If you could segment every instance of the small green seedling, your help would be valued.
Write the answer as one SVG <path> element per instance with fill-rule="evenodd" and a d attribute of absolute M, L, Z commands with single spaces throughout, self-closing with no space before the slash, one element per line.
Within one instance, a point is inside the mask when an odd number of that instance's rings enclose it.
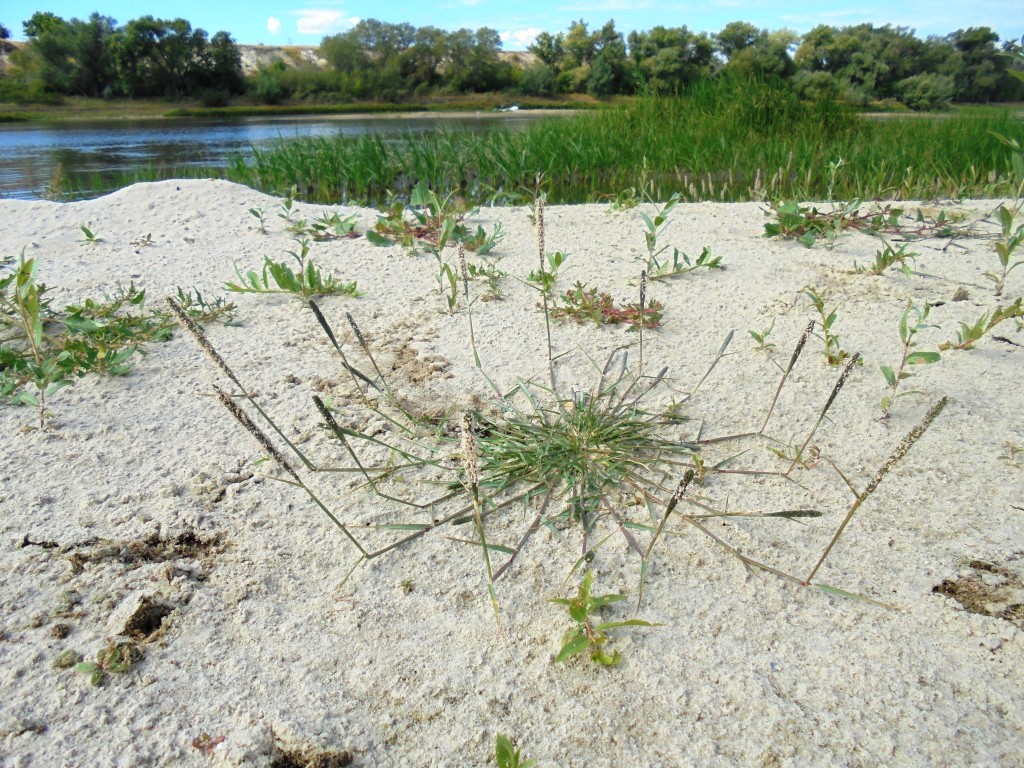
<path fill-rule="evenodd" d="M 660 267 L 657 257 L 668 249 L 668 245 L 659 246 L 658 241 L 669 225 L 668 218 L 673 209 L 681 201 L 680 193 L 676 193 L 660 207 L 652 201 L 655 209 L 655 214 L 653 218 L 641 211 L 640 215 L 645 227 L 644 235 L 647 254 L 647 265 L 646 269 L 649 274 L 654 274 Z"/>
<path fill-rule="evenodd" d="M 546 297 L 551 297 L 557 277 L 559 269 L 568 258 L 570 254 L 560 251 L 545 254 L 548 264 L 548 269 L 533 270 L 527 277 L 527 282 L 534 283 Z"/>
<path fill-rule="evenodd" d="M 256 218 L 258 222 L 258 230 L 260 234 L 267 235 L 265 215 L 262 210 L 256 207 L 248 209 L 249 214 Z"/>
<path fill-rule="evenodd" d="M 658 260 L 656 255 L 651 255 L 649 262 L 651 266 L 648 276 L 650 280 L 658 280 L 680 276 L 701 268 L 714 269 L 726 269 L 721 263 L 723 257 L 713 255 L 709 247 L 705 246 L 699 256 L 692 263 L 689 256 L 677 248 L 673 248 L 672 261 L 663 263 Z"/>
<path fill-rule="evenodd" d="M 983 275 L 995 283 L 995 296 L 1001 296 L 1008 274 L 1017 267 L 1024 263 L 1024 259 L 1020 259 L 1011 263 L 1012 256 L 1017 249 L 1024 241 L 1024 224 L 1013 230 L 1014 212 L 1005 206 L 1000 206 L 995 212 L 1001 228 L 1001 234 L 999 240 L 995 243 L 995 247 L 1001 268 L 1000 272 L 985 272 Z"/>
<path fill-rule="evenodd" d="M 176 298 L 179 305 L 186 311 L 193 320 L 201 325 L 208 322 L 221 321 L 227 326 L 236 326 L 241 324 L 234 320 L 235 304 L 219 296 L 211 300 L 202 295 L 198 288 L 185 291 L 180 287 L 176 287 Z"/>
<path fill-rule="evenodd" d="M 920 307 L 915 306 L 909 299 L 901 317 L 899 327 L 900 338 L 903 344 L 903 353 L 901 361 L 897 369 L 885 365 L 879 366 L 891 390 L 882 398 L 881 403 L 884 418 L 888 417 L 897 398 L 920 393 L 913 391 L 898 392 L 900 383 L 914 374 L 906 370 L 907 366 L 936 363 L 942 358 L 939 352 L 911 352 L 915 345 L 913 338 L 921 329 L 934 326 L 926 322 L 931 308 L 927 303 Z"/>
<path fill-rule="evenodd" d="M 907 261 L 913 261 L 919 254 L 906 252 L 906 245 L 901 245 L 897 251 L 890 244 L 886 243 L 884 248 L 876 252 L 875 259 L 872 265 L 868 266 L 858 265 L 855 261 L 853 272 L 873 276 L 880 276 L 891 267 L 898 266 L 906 277 L 911 277 L 911 268 Z"/>
<path fill-rule="evenodd" d="M 819 314 L 825 349 L 825 355 L 830 365 L 836 366 L 849 357 L 849 353 L 841 349 L 838 336 L 832 330 L 836 320 L 838 306 L 830 311 L 826 311 L 824 294 L 819 295 L 816 288 L 807 285 L 803 291 Z"/>
<path fill-rule="evenodd" d="M 80 228 L 83 234 L 83 239 L 79 240 L 78 242 L 84 245 L 95 244 L 103 241 L 103 238 L 98 236 L 85 225 L 80 225 Z"/>
<path fill-rule="evenodd" d="M 499 733 L 496 738 L 495 756 L 497 762 L 498 768 L 529 768 L 536 764 L 536 760 L 523 758 L 520 749 L 516 749 L 508 737 Z"/>
<path fill-rule="evenodd" d="M 767 340 L 774 328 L 775 318 L 773 318 L 770 326 L 759 333 L 753 330 L 748 330 L 748 332 L 757 345 L 755 349 L 763 351 L 770 351 L 774 349 L 776 345 Z"/>
<path fill-rule="evenodd" d="M 999 458 L 1007 462 L 1012 466 L 1019 469 L 1024 468 L 1024 464 L 1017 457 L 1024 457 L 1024 444 L 1018 444 L 1011 441 L 1004 441 L 1004 452 Z"/>
<path fill-rule="evenodd" d="M 309 242 L 303 239 L 300 243 L 300 252 L 288 251 L 298 264 L 298 270 L 294 271 L 286 262 L 274 262 L 269 256 L 264 257 L 262 275 L 253 270 L 243 274 L 236 265 L 237 282 L 229 282 L 224 285 L 226 291 L 241 293 L 290 293 L 304 300 L 321 295 L 342 295 L 356 297 L 362 296 L 355 281 L 347 282 L 336 279 L 333 275 L 324 276 L 311 258 L 308 258 Z"/>
<path fill-rule="evenodd" d="M 213 754 L 213 751 L 217 746 L 225 741 L 225 736 L 221 735 L 213 737 L 207 732 L 203 731 L 198 738 L 192 740 L 191 745 L 196 749 L 209 756 Z"/>
<path fill-rule="evenodd" d="M 142 656 L 142 650 L 135 644 L 128 641 L 117 642 L 112 638 L 107 638 L 107 645 L 96 654 L 96 662 L 81 662 L 74 667 L 76 672 L 86 675 L 91 685 L 96 686 L 101 686 L 108 674 L 125 674 Z"/>
<path fill-rule="evenodd" d="M 294 200 L 298 193 L 297 185 L 293 185 L 284 195 L 281 205 L 282 212 L 277 216 L 287 222 L 292 221 Z"/>
<path fill-rule="evenodd" d="M 472 280 L 484 280 L 488 286 L 485 293 L 480 296 L 481 300 L 486 302 L 491 301 L 502 300 L 503 294 L 499 280 L 508 277 L 508 273 L 497 268 L 496 264 L 485 262 L 476 263 L 468 262 L 467 267 L 468 278 Z"/>
<path fill-rule="evenodd" d="M 646 627 L 659 626 L 639 619 L 598 623 L 593 622 L 591 614 L 613 603 L 625 600 L 625 596 L 618 594 L 596 595 L 590 594 L 594 578 L 593 571 L 589 570 L 584 573 L 583 581 L 576 597 L 567 599 L 563 598 L 552 598 L 547 601 L 566 606 L 572 619 L 576 622 L 576 626 L 567 632 L 563 638 L 563 645 L 552 663 L 558 663 L 584 652 L 589 652 L 592 661 L 605 666 L 615 666 L 622 660 L 618 650 L 609 654 L 602 648 L 609 640 L 605 632 L 611 629 L 633 626 L 642 626 Z"/>
<path fill-rule="evenodd" d="M 975 343 L 1000 323 L 1007 319 L 1024 317 L 1024 307 L 1022 307 L 1022 298 L 1018 298 L 1015 302 L 1007 306 L 998 308 L 990 314 L 985 312 L 972 324 L 960 322 L 960 328 L 957 332 L 957 342 L 945 342 L 939 345 L 940 350 L 956 349 L 961 350 L 969 350 L 974 348 Z"/>
<path fill-rule="evenodd" d="M 443 260 L 439 251 L 435 251 L 435 255 L 438 262 L 438 272 L 435 276 L 439 292 L 446 301 L 447 309 L 447 313 L 450 315 L 454 314 L 458 301 L 458 281 L 456 273 L 452 266 Z"/>

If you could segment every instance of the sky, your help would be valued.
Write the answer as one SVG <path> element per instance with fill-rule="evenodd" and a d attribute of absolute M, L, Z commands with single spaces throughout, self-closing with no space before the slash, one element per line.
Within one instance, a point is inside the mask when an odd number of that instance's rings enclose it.
<path fill-rule="evenodd" d="M 500 32 L 505 50 L 524 50 L 539 32 L 563 33 L 571 22 L 582 18 L 593 31 L 612 18 L 620 32 L 647 30 L 655 26 L 676 27 L 686 25 L 691 31 L 715 33 L 732 21 L 743 21 L 771 30 L 787 28 L 802 34 L 820 24 L 843 26 L 865 23 L 912 28 L 919 37 L 942 35 L 970 27 L 989 26 L 1004 40 L 1024 37 L 1024 17 L 1020 0 L 972 0 L 968 2 L 925 0 L 862 0 L 838 8 L 828 0 L 709 0 L 688 3 L 665 0 L 424 0 L 416 2 L 389 0 L 248 0 L 244 4 L 203 0 L 67 0 L 43 4 L 38 0 L 5 0 L 0 6 L 0 23 L 8 28 L 13 39 L 23 39 L 22 23 L 37 11 L 48 11 L 64 18 L 86 18 L 96 10 L 122 24 L 147 14 L 162 19 L 186 18 L 194 28 L 203 28 L 211 35 L 222 30 L 229 32 L 238 44 L 318 45 L 324 36 L 345 32 L 361 19 L 372 18 L 391 23 L 409 22 L 417 27 L 432 26 L 448 29 L 489 27 Z"/>

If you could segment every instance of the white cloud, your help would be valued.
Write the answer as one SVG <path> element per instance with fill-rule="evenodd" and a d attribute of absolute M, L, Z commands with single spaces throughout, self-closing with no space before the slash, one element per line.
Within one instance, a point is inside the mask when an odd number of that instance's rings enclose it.
<path fill-rule="evenodd" d="M 506 50 L 517 51 L 525 50 L 534 43 L 536 38 L 543 30 L 536 27 L 532 27 L 523 29 L 500 32 L 499 36 Z"/>
<path fill-rule="evenodd" d="M 269 17 L 267 21 L 267 28 L 272 35 L 277 35 L 281 28 L 281 24 L 280 20 L 274 17 Z"/>
<path fill-rule="evenodd" d="M 291 13 L 298 16 L 297 28 L 299 33 L 321 35 L 329 33 L 345 31 L 359 23 L 360 17 L 346 17 L 342 12 L 318 9 L 307 9 Z"/>

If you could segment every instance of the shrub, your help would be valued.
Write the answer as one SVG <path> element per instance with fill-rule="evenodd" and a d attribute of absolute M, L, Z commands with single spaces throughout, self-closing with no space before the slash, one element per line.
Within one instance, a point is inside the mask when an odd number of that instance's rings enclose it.
<path fill-rule="evenodd" d="M 199 99 L 201 106 L 209 108 L 228 107 L 230 96 L 226 89 L 208 88 L 203 90 L 200 94 Z"/>
<path fill-rule="evenodd" d="M 896 86 L 896 90 L 903 103 L 912 109 L 920 111 L 927 111 L 947 108 L 955 92 L 955 83 L 952 77 L 936 74 L 920 74 L 900 80 Z"/>

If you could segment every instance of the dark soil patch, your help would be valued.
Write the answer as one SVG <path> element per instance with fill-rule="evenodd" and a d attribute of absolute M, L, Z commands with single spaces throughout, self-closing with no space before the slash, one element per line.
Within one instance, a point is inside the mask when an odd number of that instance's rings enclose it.
<path fill-rule="evenodd" d="M 966 611 L 1005 620 L 1024 630 L 1024 583 L 1021 578 L 1005 567 L 979 560 L 975 560 L 968 563 L 971 572 L 955 579 L 948 579 L 933 588 L 933 592 L 951 597 L 963 606 Z"/>
<path fill-rule="evenodd" d="M 344 768 L 353 764 L 352 754 L 346 750 L 340 751 L 326 750 L 280 749 L 270 764 L 271 768 Z"/>

